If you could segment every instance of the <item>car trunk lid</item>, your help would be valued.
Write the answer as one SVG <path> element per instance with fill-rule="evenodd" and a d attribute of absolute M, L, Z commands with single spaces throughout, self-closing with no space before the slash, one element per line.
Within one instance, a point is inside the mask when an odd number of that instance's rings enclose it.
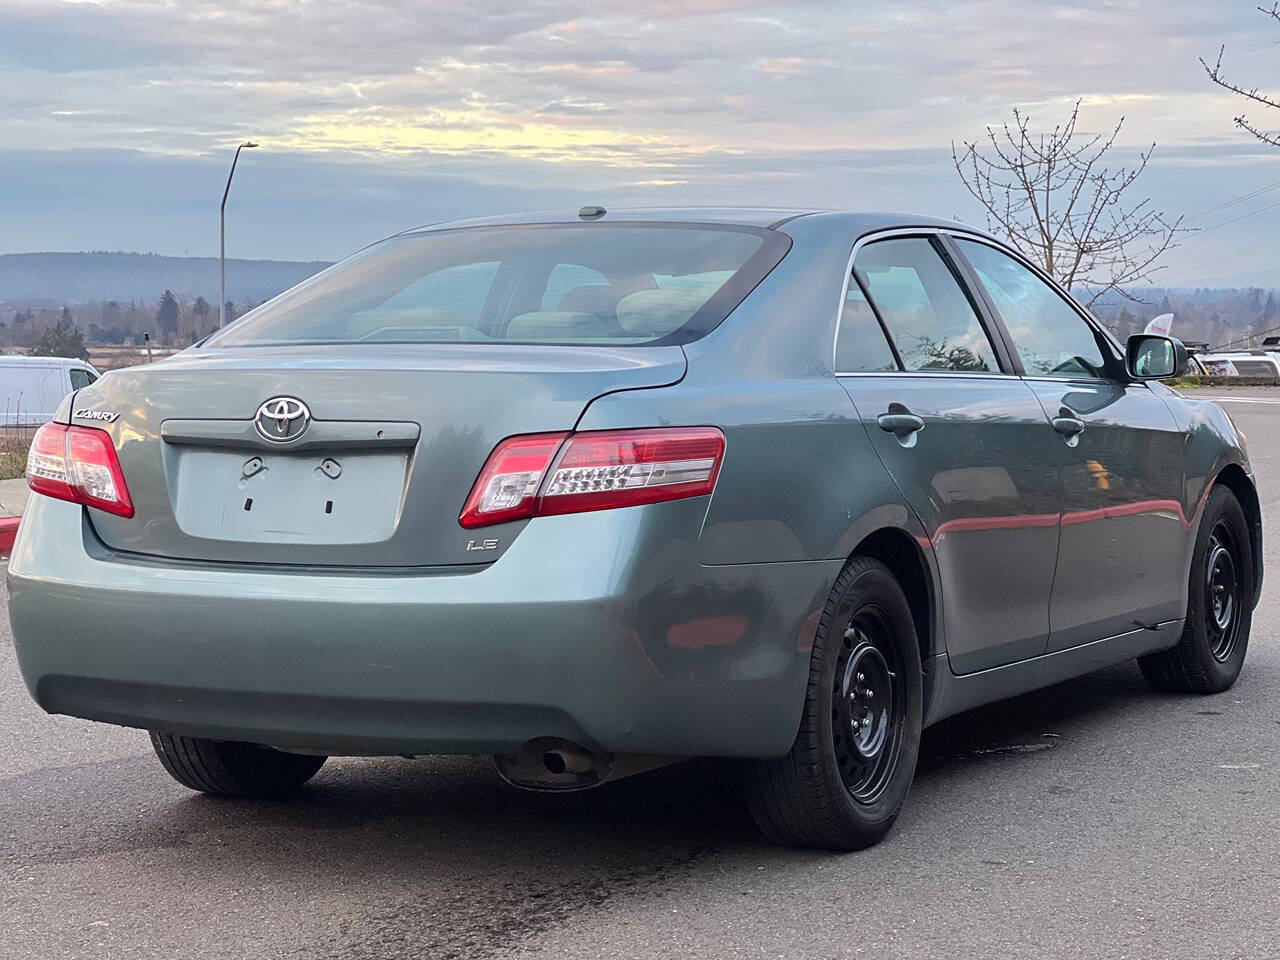
<path fill-rule="evenodd" d="M 279 564 L 416 567 L 490 562 L 500 556 L 524 523 L 495 526 L 481 540 L 459 526 L 458 513 L 488 454 L 504 436 L 571 430 L 590 401 L 609 391 L 670 385 L 683 377 L 686 358 L 678 346 L 382 345 L 194 350 L 157 364 L 117 371 L 77 394 L 71 422 L 110 430 L 135 507 L 131 519 L 89 510 L 93 530 L 113 549 L 184 560 Z M 299 401 L 311 415 L 307 429 L 284 443 L 265 438 L 254 424 L 265 401 Z M 274 405 L 263 415 L 268 435 L 296 411 L 291 403 Z"/>

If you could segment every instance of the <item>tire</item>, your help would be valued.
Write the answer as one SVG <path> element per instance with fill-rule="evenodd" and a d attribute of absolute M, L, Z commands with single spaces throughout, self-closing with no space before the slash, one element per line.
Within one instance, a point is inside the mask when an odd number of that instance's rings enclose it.
<path fill-rule="evenodd" d="M 1219 693 L 1232 687 L 1241 671 L 1247 651 L 1252 616 L 1255 579 L 1249 527 L 1239 501 L 1229 489 L 1216 485 L 1208 497 L 1197 536 L 1190 572 L 1187 617 L 1180 640 L 1173 648 L 1139 658 L 1140 669 L 1152 687 L 1162 691 L 1201 694 Z"/>
<path fill-rule="evenodd" d="M 176 781 L 193 790 L 213 795 L 245 798 L 266 796 L 296 789 L 309 780 L 324 764 L 327 757 L 287 753 L 255 744 L 195 738 L 152 732 L 151 739 L 154 750 L 166 770 Z"/>
<path fill-rule="evenodd" d="M 922 674 L 919 647 L 908 600 L 887 566 L 868 558 L 854 558 L 836 579 L 814 637 L 808 685 L 799 730 L 790 752 L 779 760 L 749 761 L 744 767 L 744 788 L 749 809 L 760 829 L 771 840 L 782 845 L 848 851 L 869 847 L 885 837 L 903 808 L 914 776 L 920 740 L 922 716 Z M 888 703 L 872 682 L 889 693 Z"/>

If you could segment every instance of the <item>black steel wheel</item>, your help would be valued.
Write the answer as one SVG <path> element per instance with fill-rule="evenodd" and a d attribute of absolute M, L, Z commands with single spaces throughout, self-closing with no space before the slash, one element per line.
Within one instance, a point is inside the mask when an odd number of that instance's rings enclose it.
<path fill-rule="evenodd" d="M 1139 663 L 1145 677 L 1157 690 L 1204 694 L 1221 692 L 1231 687 L 1241 671 L 1247 650 L 1253 608 L 1255 576 L 1248 523 L 1238 500 L 1228 488 L 1218 485 L 1211 492 L 1204 507 L 1191 566 L 1188 588 L 1188 610 L 1183 630 L 1176 647 L 1140 658 Z"/>
<path fill-rule="evenodd" d="M 1206 566 L 1206 589 L 1204 609 L 1207 635 L 1213 657 L 1219 662 L 1226 663 L 1233 653 L 1240 634 L 1240 612 L 1244 603 L 1236 558 L 1240 555 L 1240 549 L 1228 520 L 1223 518 L 1217 521 L 1210 536 Z"/>
<path fill-rule="evenodd" d="M 858 610 L 843 632 L 842 651 L 836 667 L 832 714 L 833 744 L 842 779 L 855 801 L 865 804 L 875 803 L 891 779 L 906 721 L 906 699 L 904 672 L 898 640 L 883 609 L 870 604 Z"/>
<path fill-rule="evenodd" d="M 892 572 L 879 561 L 858 557 L 850 561 L 835 582 L 820 619 L 812 649 L 809 680 L 799 730 L 790 752 L 780 759 L 752 761 L 744 769 L 744 786 L 749 808 L 764 834 L 779 844 L 851 851 L 877 843 L 891 828 L 905 804 L 916 765 L 922 721 L 922 674 L 919 648 L 910 606 Z"/>

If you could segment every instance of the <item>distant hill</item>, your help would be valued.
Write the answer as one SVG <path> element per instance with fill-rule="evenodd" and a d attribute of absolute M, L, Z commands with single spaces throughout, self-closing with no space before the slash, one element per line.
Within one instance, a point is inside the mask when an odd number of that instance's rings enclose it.
<path fill-rule="evenodd" d="M 211 257 L 174 257 L 151 254 L 111 252 L 83 252 L 79 253 L 29 253 L 0 255 L 0 304 L 42 306 L 105 300 L 155 302 L 164 289 L 171 289 L 181 297 L 204 296 L 210 303 L 217 303 L 219 287 L 219 260 Z M 328 266 L 328 262 L 309 262 L 227 259 L 227 297 L 238 303 L 256 303 L 275 295 Z"/>

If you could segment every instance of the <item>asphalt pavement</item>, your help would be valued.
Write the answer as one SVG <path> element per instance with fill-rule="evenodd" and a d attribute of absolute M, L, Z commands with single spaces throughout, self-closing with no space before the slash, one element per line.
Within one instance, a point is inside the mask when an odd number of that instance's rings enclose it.
<path fill-rule="evenodd" d="M 1276 623 L 1280 593 L 1280 390 L 1215 391 L 1249 437 L 1268 529 L 1268 578 L 1243 675 L 1232 692 L 1206 698 L 1158 695 L 1130 664 L 954 718 L 928 731 L 910 805 L 888 840 L 873 850 L 843 856 L 773 848 L 758 838 L 737 797 L 731 766 L 690 763 L 564 798 L 530 795 L 507 788 L 481 760 L 332 759 L 307 789 L 288 800 L 248 804 L 193 795 L 164 775 L 143 733 L 43 715 L 29 700 L 17 672 L 5 610 L 0 638 L 0 958 L 358 958 L 610 957 L 1269 958 L 1280 956 L 1280 656 Z"/>

